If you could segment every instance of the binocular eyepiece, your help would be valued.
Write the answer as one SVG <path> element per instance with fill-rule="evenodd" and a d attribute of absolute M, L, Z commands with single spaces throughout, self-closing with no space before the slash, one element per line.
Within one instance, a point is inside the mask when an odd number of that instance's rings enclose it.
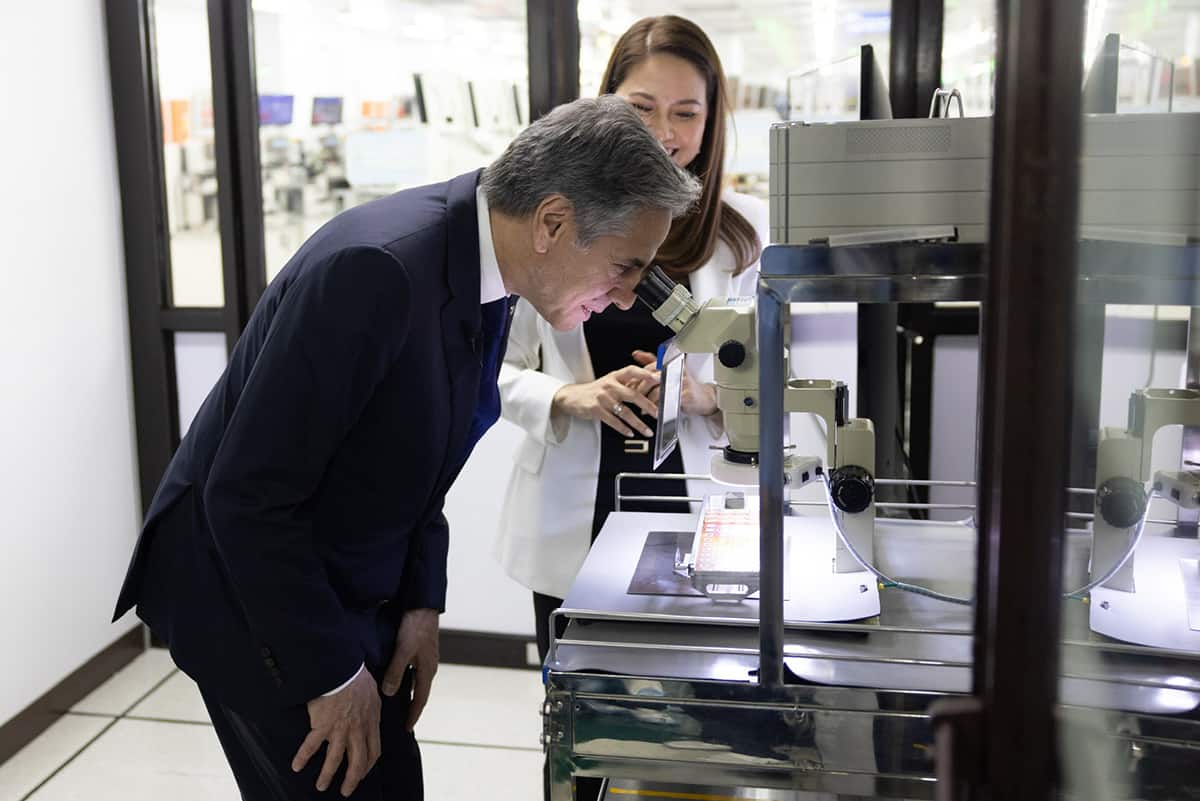
<path fill-rule="evenodd" d="M 692 319 L 699 310 L 694 298 L 684 286 L 678 284 L 672 279 L 658 266 L 653 266 L 634 289 L 636 296 L 651 309 L 654 318 L 662 324 L 677 332 L 681 331 Z"/>

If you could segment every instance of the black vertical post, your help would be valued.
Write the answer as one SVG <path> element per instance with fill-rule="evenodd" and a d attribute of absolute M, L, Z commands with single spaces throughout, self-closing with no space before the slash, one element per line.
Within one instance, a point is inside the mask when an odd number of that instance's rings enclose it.
<path fill-rule="evenodd" d="M 231 351 L 266 286 L 266 266 L 261 191 L 255 53 L 251 0 L 208 0 L 209 30 L 212 61 L 214 129 L 225 300 L 225 330 L 228 347 Z"/>
<path fill-rule="evenodd" d="M 174 357 L 169 334 L 161 327 L 161 311 L 168 299 L 169 246 L 162 148 L 162 134 L 155 69 L 153 27 L 148 0 L 106 0 L 105 9 L 119 177 L 126 270 L 139 477 L 143 512 L 147 509 L 179 436 Z"/>
<path fill-rule="evenodd" d="M 1101 304 L 1081 304 L 1076 307 L 1074 364 L 1074 398 L 1071 432 L 1069 485 L 1086 488 L 1095 486 L 1102 379 L 1103 347 L 1106 321 L 1105 306 Z M 1087 114 L 1116 113 L 1118 83 L 1119 35 L 1110 34 L 1086 75 L 1081 94 L 1081 112 Z M 1069 512 L 1094 512 L 1094 499 L 1089 496 L 1068 496 Z M 1082 529 L 1087 527 L 1086 521 L 1076 520 L 1069 525 Z"/>
<path fill-rule="evenodd" d="M 1044 801 L 1053 797 L 1058 739 L 1054 710 L 1057 695 L 1065 484 L 1068 473 L 1072 391 L 1072 354 L 1076 295 L 1083 4 L 1048 0 L 1000 0 L 998 18 L 998 48 L 988 280 L 983 316 L 981 397 L 982 411 L 979 501 L 980 544 L 978 557 L 974 691 L 983 703 L 980 797 L 1001 801 Z"/>
<path fill-rule="evenodd" d="M 927 116 L 934 90 L 940 86 L 944 12 L 942 0 L 893 0 L 892 7 L 890 43 L 890 93 L 893 116 L 897 118 L 914 118 Z"/>
<path fill-rule="evenodd" d="M 530 121 L 535 120 L 556 106 L 577 99 L 579 95 L 580 78 L 579 67 L 580 41 L 577 2 L 558 0 L 526 0 L 530 105 Z"/>
<path fill-rule="evenodd" d="M 876 475 L 884 477 L 900 477 L 908 472 L 903 460 L 904 423 L 907 394 L 901 377 L 907 374 L 906 348 L 898 336 L 899 324 L 907 319 L 908 313 L 895 304 L 863 304 L 858 308 L 858 354 L 856 414 L 874 421 L 876 433 Z M 940 81 L 943 9 L 941 0 L 893 0 L 890 40 L 889 96 L 892 116 L 896 118 L 915 118 L 926 115 L 928 101 Z M 879 490 L 879 499 L 890 501 L 908 500 L 904 488 L 886 487 Z M 928 478 L 927 473 L 912 477 Z"/>

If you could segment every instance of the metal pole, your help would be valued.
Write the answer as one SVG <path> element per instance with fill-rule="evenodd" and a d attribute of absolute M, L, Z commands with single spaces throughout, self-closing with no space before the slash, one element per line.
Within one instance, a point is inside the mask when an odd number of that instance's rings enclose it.
<path fill-rule="evenodd" d="M 759 622 L 760 648 L 759 683 L 766 687 L 780 687 L 783 683 L 783 558 L 784 470 L 783 466 L 785 362 L 781 300 L 770 288 L 766 279 L 759 279 L 757 314 L 760 382 L 759 401 L 760 441 L 759 467 L 760 501 L 760 580 Z"/>
<path fill-rule="evenodd" d="M 179 429 L 174 350 L 161 325 L 162 309 L 170 303 L 169 278 L 170 254 L 162 148 L 162 138 L 151 9 L 147 0 L 106 0 L 105 13 L 119 184 L 122 203 L 122 219 L 137 448 L 142 511 L 146 512 L 178 441 Z"/>
<path fill-rule="evenodd" d="M 556 106 L 579 98 L 580 76 L 579 70 L 580 36 L 577 3 L 557 0 L 526 0 L 526 13 L 528 36 L 529 88 L 530 121 L 536 120 Z"/>
<path fill-rule="evenodd" d="M 221 233 L 227 346 L 231 352 L 266 287 L 266 267 L 258 127 L 256 68 L 254 53 L 253 13 L 250 0 L 208 0 L 213 87 L 214 139 L 217 175 L 218 215 Z"/>
<path fill-rule="evenodd" d="M 1077 267 L 1083 3 L 1057 0 L 1000 0 L 987 293 L 983 313 L 982 411 L 979 504 L 980 541 L 978 558 L 974 693 L 982 701 L 980 775 L 966 780 L 984 798 L 1008 801 L 1042 801 L 1053 798 L 1059 742 L 1054 713 L 1060 652 L 1061 572 L 1071 416 L 1073 340 Z"/>

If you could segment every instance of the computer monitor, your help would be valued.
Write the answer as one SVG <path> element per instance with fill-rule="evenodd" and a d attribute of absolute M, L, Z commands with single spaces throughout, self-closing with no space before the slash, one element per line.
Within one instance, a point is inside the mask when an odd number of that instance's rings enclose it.
<path fill-rule="evenodd" d="M 789 75 L 787 86 L 787 113 L 789 119 L 808 122 L 833 122 L 891 118 L 890 98 L 882 70 L 871 45 L 863 45 L 856 54 L 810 69 Z"/>
<path fill-rule="evenodd" d="M 456 76 L 447 74 L 425 73 L 414 75 L 417 103 L 422 122 L 433 127 L 466 130 L 476 125 L 477 116 L 470 90 L 466 81 Z"/>
<path fill-rule="evenodd" d="M 1119 34 L 1109 34 L 1086 71 L 1082 92 L 1082 113 L 1116 113 L 1117 100 L 1120 39 Z"/>
<path fill-rule="evenodd" d="M 875 120 L 892 119 L 892 112 L 888 87 L 883 75 L 882 68 L 877 59 L 872 45 L 863 45 L 860 50 L 859 108 L 860 120 Z"/>
<path fill-rule="evenodd" d="M 1175 73 L 1175 63 L 1136 43 L 1122 43 L 1118 34 L 1108 34 L 1085 73 L 1082 102 L 1083 113 L 1160 113 L 1173 111 Z"/>
<path fill-rule="evenodd" d="M 313 101 L 311 121 L 313 125 L 337 125 L 342 122 L 343 110 L 343 97 L 314 97 Z"/>
<path fill-rule="evenodd" d="M 259 122 L 260 126 L 283 126 L 292 124 L 294 95 L 259 95 L 258 102 Z"/>

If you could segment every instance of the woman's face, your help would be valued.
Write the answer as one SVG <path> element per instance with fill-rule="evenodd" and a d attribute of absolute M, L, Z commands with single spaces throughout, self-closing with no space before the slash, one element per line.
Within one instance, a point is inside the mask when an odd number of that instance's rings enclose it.
<path fill-rule="evenodd" d="M 687 60 L 671 54 L 657 53 L 645 58 L 631 69 L 622 83 L 616 87 L 615 94 L 628 102 L 635 108 L 678 166 L 687 167 L 698 155 L 702 144 L 707 116 L 707 83 L 701 72 Z"/>

